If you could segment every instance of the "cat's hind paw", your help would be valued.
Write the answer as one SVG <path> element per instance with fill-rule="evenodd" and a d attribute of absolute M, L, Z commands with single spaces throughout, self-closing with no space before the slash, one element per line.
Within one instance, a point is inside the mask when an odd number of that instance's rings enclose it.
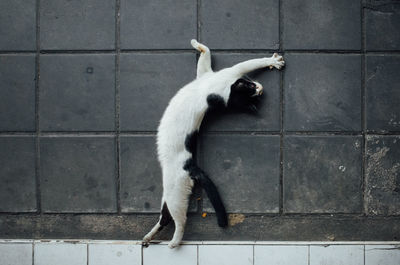
<path fill-rule="evenodd" d="M 192 47 L 201 52 L 201 53 L 205 53 L 209 51 L 208 47 L 198 42 L 197 40 L 193 39 L 192 38 L 191 43 Z"/>
<path fill-rule="evenodd" d="M 179 241 L 170 241 L 168 245 L 169 248 L 172 249 L 178 247 L 180 243 Z"/>

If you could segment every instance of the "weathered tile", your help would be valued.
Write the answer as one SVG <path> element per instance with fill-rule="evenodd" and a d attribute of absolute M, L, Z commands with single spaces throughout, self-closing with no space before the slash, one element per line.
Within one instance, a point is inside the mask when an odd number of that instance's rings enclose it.
<path fill-rule="evenodd" d="M 31 55 L 1 55 L 0 60 L 0 131 L 35 131 L 35 56 Z"/>
<path fill-rule="evenodd" d="M 326 0 L 315 1 L 311 0 L 294 0 L 292 1 L 282 1 L 283 23 L 283 45 L 285 49 L 346 49 L 357 50 L 361 48 L 361 29 L 360 0 L 338 0 L 334 1 Z"/>
<path fill-rule="evenodd" d="M 168 103 L 178 90 L 195 78 L 196 69 L 195 54 L 185 54 L 169 53 L 167 54 L 121 54 L 121 61 L 120 93 L 121 101 L 121 130 L 126 131 L 155 131 L 166 107 Z"/>
<path fill-rule="evenodd" d="M 11 1 L 0 1 L 0 50 L 36 50 L 36 0 L 13 0 Z"/>
<path fill-rule="evenodd" d="M 366 161 L 365 169 L 366 179 L 366 190 L 365 194 L 366 206 L 366 213 L 374 215 L 400 215 L 400 136 L 367 136 Z"/>
<path fill-rule="evenodd" d="M 197 27 L 197 20 L 196 1 L 174 0 L 155 0 L 151 1 L 127 0 L 121 0 L 121 45 L 122 49 L 191 49 L 190 40 L 196 37 Z"/>
<path fill-rule="evenodd" d="M 278 212 L 279 204 L 279 136 L 222 135 L 220 136 L 211 135 L 202 137 L 201 160 L 205 170 L 216 185 L 220 193 L 225 206 L 228 212 L 251 213 L 255 213 Z M 207 198 L 204 202 L 204 210 L 210 212 L 215 211 Z"/>
<path fill-rule="evenodd" d="M 308 246 L 271 246 L 273 245 L 266 246 L 254 245 L 254 265 L 263 265 L 267 264 L 272 265 L 294 265 L 292 264 L 301 265 L 308 265 Z"/>
<path fill-rule="evenodd" d="M 34 246 L 34 265 L 47 265 L 51 264 L 64 265 L 72 265 L 70 264 L 79 265 L 87 265 L 87 245 L 78 243 L 77 244 L 59 243 L 36 243 Z"/>
<path fill-rule="evenodd" d="M 152 245 L 147 248 L 143 248 L 143 265 L 197 265 L 197 246 L 193 245 L 183 245 L 178 248 L 169 249 L 167 245 Z"/>
<path fill-rule="evenodd" d="M 398 265 L 400 261 L 400 250 L 398 245 L 366 245 L 365 248 L 365 265 Z"/>
<path fill-rule="evenodd" d="M 87 137 L 42 137 L 40 140 L 40 166 L 41 172 L 40 177 L 42 208 L 45 212 L 116 212 L 116 190 L 115 175 L 116 167 L 114 137 Z"/>
<path fill-rule="evenodd" d="M 265 68 L 248 75 L 251 79 L 256 80 L 262 84 L 264 88 L 264 92 L 260 100 L 257 113 L 236 113 L 231 111 L 227 111 L 222 113 L 208 113 L 202 126 L 205 130 L 216 131 L 280 131 L 280 75 L 278 71 L 270 71 Z M 213 65 L 213 69 L 216 71 L 233 65 L 246 60 L 257 58 L 256 55 L 246 54 L 217 54 L 212 57 Z"/>
<path fill-rule="evenodd" d="M 36 196 L 35 151 L 35 141 L 33 137 L 27 137 L 23 136 L 11 137 L 6 136 L 4 137 L 0 137 L 0 191 L 0 212 L 29 212 L 36 211 Z"/>
<path fill-rule="evenodd" d="M 125 244 L 89 244 L 88 251 L 88 265 L 108 265 L 112 264 L 125 265 L 141 265 L 141 245 Z"/>
<path fill-rule="evenodd" d="M 364 3 L 366 27 L 366 50 L 400 50 L 400 31 L 398 30 L 400 27 L 400 7 L 396 1 L 388 1 L 384 2 L 375 0 L 366 0 Z"/>
<path fill-rule="evenodd" d="M 121 208 L 123 212 L 159 212 L 160 210 L 162 191 L 162 178 L 160 166 L 157 159 L 156 147 L 155 144 L 156 140 L 154 136 L 137 136 L 127 137 L 123 136 L 120 141 L 121 149 Z"/>
<path fill-rule="evenodd" d="M 41 0 L 40 5 L 40 45 L 41 49 L 69 50 L 88 50 L 93 49 L 97 50 L 106 49 L 114 49 L 115 45 L 115 1 L 103 0 L 90 0 L 80 1 L 74 0 L 70 1 L 58 0 Z"/>
<path fill-rule="evenodd" d="M 294 213 L 356 213 L 361 212 L 362 205 L 361 201 L 362 191 L 361 187 L 362 183 L 361 170 L 362 157 L 361 152 L 362 138 L 359 136 L 287 136 L 284 140 L 283 175 L 284 203 L 283 207 L 285 212 Z"/>
<path fill-rule="evenodd" d="M 347 264 L 358 265 L 364 265 L 364 246 L 360 245 L 330 245 L 326 246 L 322 245 L 317 246 L 310 246 L 310 265 L 318 265 L 322 264 L 337 265 Z"/>
<path fill-rule="evenodd" d="M 199 265 L 218 265 L 222 264 L 239 265 L 253 265 L 253 246 L 249 245 L 199 245 Z"/>
<path fill-rule="evenodd" d="M 0 243 L 0 264 L 5 265 L 32 265 L 32 244 L 18 243 L 6 243 L 4 244 Z"/>
<path fill-rule="evenodd" d="M 399 73 L 400 69 L 400 56 L 381 55 L 379 56 L 367 56 L 366 87 L 366 115 L 367 129 L 370 131 L 400 131 L 400 105 L 398 104 L 400 100 L 400 77 Z"/>
<path fill-rule="evenodd" d="M 112 131 L 115 127 L 115 59 L 114 55 L 97 55 L 46 55 L 41 57 L 40 100 L 40 129 L 44 131 Z"/>
<path fill-rule="evenodd" d="M 279 0 L 270 1 L 256 0 L 249 3 L 245 1 L 235 0 L 227 0 L 217 1 L 205 0 L 200 2 L 201 26 L 201 41 L 212 49 L 279 49 Z"/>
<path fill-rule="evenodd" d="M 360 79 L 361 73 L 361 57 L 357 55 L 305 54 L 285 54 L 285 60 L 287 64 L 284 71 L 284 94 L 285 98 L 284 125 L 285 130 L 294 131 L 357 131 L 361 130 L 361 83 Z"/>

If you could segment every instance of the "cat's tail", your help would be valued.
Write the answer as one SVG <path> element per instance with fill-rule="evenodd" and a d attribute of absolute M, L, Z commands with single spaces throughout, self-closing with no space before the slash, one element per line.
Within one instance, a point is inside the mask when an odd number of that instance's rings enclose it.
<path fill-rule="evenodd" d="M 206 192 L 209 199 L 215 210 L 217 218 L 218 224 L 221 227 L 226 227 L 228 224 L 227 216 L 226 211 L 218 191 L 216 186 L 215 185 L 207 175 L 203 172 L 201 172 L 197 177 L 197 179 L 200 183 L 202 187 Z"/>

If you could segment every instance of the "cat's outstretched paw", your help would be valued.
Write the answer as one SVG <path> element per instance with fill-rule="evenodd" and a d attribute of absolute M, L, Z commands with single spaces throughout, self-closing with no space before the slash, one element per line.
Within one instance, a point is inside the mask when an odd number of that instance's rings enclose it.
<path fill-rule="evenodd" d="M 192 39 L 191 41 L 191 45 L 194 46 L 192 47 L 199 51 L 203 53 L 205 53 L 209 51 L 208 47 L 198 42 L 196 41 L 198 40 Z"/>
<path fill-rule="evenodd" d="M 276 53 L 275 52 L 271 58 L 270 58 L 272 61 L 269 67 L 271 70 L 274 67 L 278 69 L 281 69 L 285 64 L 285 63 L 282 56 L 281 56 Z"/>

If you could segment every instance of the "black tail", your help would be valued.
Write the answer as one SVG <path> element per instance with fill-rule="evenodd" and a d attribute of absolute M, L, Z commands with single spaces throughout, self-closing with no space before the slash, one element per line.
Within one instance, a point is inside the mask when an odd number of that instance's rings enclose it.
<path fill-rule="evenodd" d="M 209 199 L 215 210 L 219 227 L 227 227 L 228 223 L 226 211 L 218 191 L 214 184 L 204 171 L 199 168 L 193 160 L 192 157 L 186 161 L 184 166 L 184 170 L 188 171 L 192 179 L 199 182 L 206 192 Z"/>
<path fill-rule="evenodd" d="M 225 208 L 223 204 L 217 188 L 208 176 L 203 172 L 197 176 L 197 178 L 201 185 L 204 189 L 206 192 L 209 199 L 215 210 L 217 218 L 218 224 L 221 227 L 226 227 L 228 224 L 227 216 Z"/>

